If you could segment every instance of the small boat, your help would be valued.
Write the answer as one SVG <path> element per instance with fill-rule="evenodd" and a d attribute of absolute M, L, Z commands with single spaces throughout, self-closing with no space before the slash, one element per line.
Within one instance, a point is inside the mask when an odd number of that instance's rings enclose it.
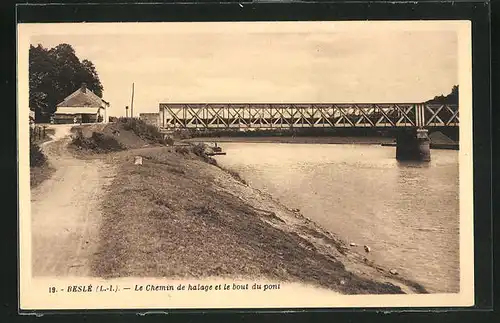
<path fill-rule="evenodd" d="M 214 153 L 218 153 L 222 152 L 222 148 L 218 146 L 217 147 L 217 143 L 214 143 L 214 146 L 210 148 L 212 149 Z"/>
<path fill-rule="evenodd" d="M 209 156 L 222 155 L 226 155 L 226 152 L 207 152 L 206 155 Z"/>
<path fill-rule="evenodd" d="M 222 148 L 218 146 L 217 147 L 217 143 L 214 143 L 214 146 L 210 147 L 208 147 L 208 151 L 205 153 L 209 156 L 220 155 L 226 155 L 226 153 L 224 152 L 222 152 Z"/>

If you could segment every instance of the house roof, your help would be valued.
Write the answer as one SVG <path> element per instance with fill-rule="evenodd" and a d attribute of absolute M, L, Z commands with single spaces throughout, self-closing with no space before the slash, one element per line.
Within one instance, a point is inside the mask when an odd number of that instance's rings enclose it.
<path fill-rule="evenodd" d="M 77 114 L 97 114 L 100 108 L 102 107 L 58 107 L 55 113 L 56 114 L 70 114 L 68 115 Z"/>
<path fill-rule="evenodd" d="M 105 107 L 110 104 L 100 98 L 89 89 L 83 86 L 68 96 L 61 102 L 56 107 Z"/>

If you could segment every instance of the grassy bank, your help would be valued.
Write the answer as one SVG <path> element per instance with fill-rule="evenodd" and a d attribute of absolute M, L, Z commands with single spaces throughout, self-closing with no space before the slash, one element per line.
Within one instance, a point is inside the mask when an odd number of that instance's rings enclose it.
<path fill-rule="evenodd" d="M 150 148 L 115 154 L 110 160 L 119 166 L 118 174 L 111 187 L 104 205 L 105 215 L 101 232 L 102 245 L 94 266 L 95 275 L 107 277 L 144 276 L 159 277 L 182 277 L 207 278 L 217 276 L 254 279 L 269 279 L 279 281 L 300 281 L 332 289 L 348 294 L 371 293 L 402 293 L 401 289 L 393 284 L 375 281 L 348 271 L 342 261 L 346 252 L 345 247 L 341 242 L 320 233 L 307 225 L 307 221 L 279 206 L 273 211 L 247 203 L 248 198 L 261 199 L 257 193 L 234 179 L 222 170 L 201 160 L 197 156 L 180 154 L 169 148 Z M 143 156 L 143 166 L 134 165 L 133 158 L 136 154 Z M 290 224 L 302 223 L 295 227 Z"/>
<path fill-rule="evenodd" d="M 36 140 L 30 136 L 30 187 L 34 188 L 40 185 L 44 181 L 49 178 L 53 174 L 55 170 L 51 167 L 46 156 L 42 150 L 41 144 L 49 139 L 48 135 L 47 137 Z"/>
<path fill-rule="evenodd" d="M 47 179 L 51 177 L 55 171 L 49 164 L 44 164 L 44 165 L 36 167 L 30 167 L 30 184 L 31 188 L 34 188 L 38 186 L 42 183 Z"/>
<path fill-rule="evenodd" d="M 422 287 L 373 264 L 364 256 L 352 251 L 344 242 L 295 211 L 291 210 L 275 201 L 272 197 L 250 187 L 236 173 L 225 170 L 214 164 L 213 160 L 205 156 L 199 146 L 178 146 L 152 145 L 132 131 L 123 129 L 119 124 L 110 124 L 99 130 L 118 142 L 121 148 L 111 152 L 96 155 L 117 167 L 117 174 L 109 187 L 102 206 L 103 213 L 99 249 L 91 265 L 94 275 L 107 278 L 126 277 L 211 278 L 270 280 L 277 282 L 301 282 L 334 290 L 346 294 L 387 294 L 425 292 Z M 142 156 L 142 165 L 134 165 L 135 156 Z M 92 138 L 96 129 L 89 128 L 85 137 Z"/>

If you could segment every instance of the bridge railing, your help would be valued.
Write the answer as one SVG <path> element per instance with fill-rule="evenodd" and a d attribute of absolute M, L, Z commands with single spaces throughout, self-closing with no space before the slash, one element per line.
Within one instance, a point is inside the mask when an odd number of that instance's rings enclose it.
<path fill-rule="evenodd" d="M 317 104 L 165 104 L 161 103 L 160 108 L 160 127 L 173 129 L 182 128 L 281 128 L 303 127 L 358 128 L 429 127 L 459 126 L 458 105 L 422 104 Z"/>

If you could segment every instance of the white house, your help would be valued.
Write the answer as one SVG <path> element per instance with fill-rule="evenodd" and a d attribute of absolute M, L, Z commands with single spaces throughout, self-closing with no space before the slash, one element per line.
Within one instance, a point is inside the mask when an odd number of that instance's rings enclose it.
<path fill-rule="evenodd" d="M 107 108 L 109 108 L 109 103 L 99 97 L 90 90 L 84 82 L 80 88 L 68 96 L 61 102 L 57 105 L 56 110 L 53 116 L 53 123 L 90 123 L 101 122 L 105 123 L 108 122 L 107 112 Z"/>

